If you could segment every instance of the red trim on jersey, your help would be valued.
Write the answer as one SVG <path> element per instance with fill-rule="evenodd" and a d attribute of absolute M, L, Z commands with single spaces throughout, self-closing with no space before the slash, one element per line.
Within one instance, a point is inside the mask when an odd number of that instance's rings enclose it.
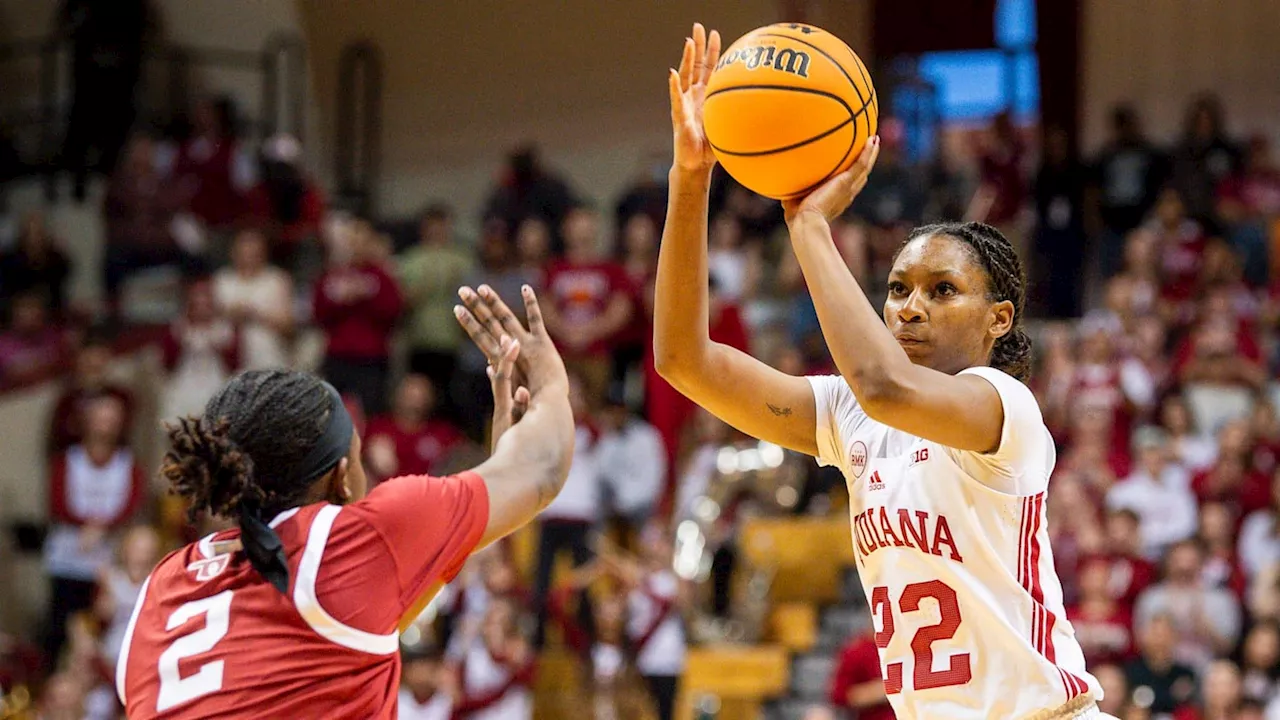
<path fill-rule="evenodd" d="M 1056 665 L 1056 651 L 1052 641 L 1052 633 L 1057 621 L 1056 615 L 1045 607 L 1039 569 L 1041 549 L 1038 535 L 1043 514 L 1045 492 L 1023 498 L 1021 530 L 1019 541 L 1018 573 L 1020 586 L 1030 594 L 1033 601 L 1030 636 L 1034 648 L 1059 670 L 1067 700 L 1071 700 L 1087 691 L 1087 684 L 1072 673 Z"/>

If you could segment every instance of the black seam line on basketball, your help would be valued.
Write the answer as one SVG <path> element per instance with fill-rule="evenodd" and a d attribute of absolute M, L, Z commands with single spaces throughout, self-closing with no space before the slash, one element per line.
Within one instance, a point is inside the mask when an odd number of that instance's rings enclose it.
<path fill-rule="evenodd" d="M 736 157 L 755 157 L 784 152 L 804 146 L 822 139 L 840 130 L 854 121 L 854 117 L 850 117 L 828 130 L 812 137 L 789 145 L 763 151 L 737 152 L 725 150 L 713 144 L 709 143 L 714 150 L 721 154 Z"/>
<path fill-rule="evenodd" d="M 871 98 L 864 99 L 859 88 L 851 76 L 838 61 L 823 49 L 802 39 L 789 35 L 784 35 L 772 33 L 759 33 L 763 37 L 773 37 L 787 39 L 795 41 L 807 46 L 818 52 L 828 59 L 846 78 L 860 101 L 864 101 L 864 108 Z"/>

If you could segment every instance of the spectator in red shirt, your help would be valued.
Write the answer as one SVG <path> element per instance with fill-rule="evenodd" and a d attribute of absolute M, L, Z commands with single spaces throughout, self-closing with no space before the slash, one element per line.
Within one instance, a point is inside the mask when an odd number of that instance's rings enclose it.
<path fill-rule="evenodd" d="M 1229 451 L 1230 445 L 1220 442 L 1224 448 L 1214 466 L 1195 475 L 1192 481 L 1191 488 L 1201 505 L 1211 502 L 1222 502 L 1233 508 L 1237 518 L 1243 518 L 1253 511 L 1268 507 L 1270 500 L 1270 482 L 1266 476 L 1253 470 L 1247 462 L 1248 455 Z M 1225 426 L 1219 436 L 1229 441 L 1240 423 Z"/>
<path fill-rule="evenodd" d="M 1138 596 L 1156 580 L 1158 572 L 1156 566 L 1150 561 L 1143 558 L 1140 552 L 1141 542 L 1139 517 L 1130 510 L 1123 509 L 1109 512 L 1106 519 L 1106 551 L 1100 556 L 1109 563 L 1108 589 L 1127 609 L 1131 610 Z"/>
<path fill-rule="evenodd" d="M 272 258 L 275 263 L 294 270 L 295 255 L 302 243 L 317 240 L 326 209 L 325 197 L 319 187 L 307 177 L 302 167 L 302 148 L 297 138 L 281 133 L 264 142 L 261 161 L 262 179 L 247 194 L 248 216 L 260 227 L 264 228 L 277 242 L 273 249 Z"/>
<path fill-rule="evenodd" d="M 1095 558 L 1083 563 L 1077 579 L 1080 595 L 1079 600 L 1066 611 L 1067 618 L 1075 629 L 1077 639 L 1080 643 L 1086 660 L 1090 665 L 1104 663 L 1123 663 L 1133 656 L 1132 616 L 1129 610 L 1112 595 L 1108 586 L 1111 568 L 1107 559 Z"/>
<path fill-rule="evenodd" d="M 970 219 L 980 220 L 998 227 L 1020 247 L 1023 235 L 1014 226 L 1028 197 L 1028 183 L 1023 167 L 1025 148 L 1009 113 L 1001 112 L 994 119 L 991 128 L 984 137 L 979 156 L 980 186 L 971 203 L 969 211 Z"/>
<path fill-rule="evenodd" d="M 89 402 L 102 395 L 109 395 L 120 401 L 125 415 L 123 422 L 126 435 L 132 423 L 133 395 L 129 389 L 111 381 L 107 374 L 113 353 L 110 343 L 104 335 L 92 332 L 82 342 L 76 354 L 74 369 L 56 402 L 50 418 L 47 451 L 50 456 L 60 453 L 81 440 L 83 435 L 84 412 Z"/>
<path fill-rule="evenodd" d="M 0 335 L 0 385 L 22 383 L 48 377 L 61 366 L 64 359 L 66 334 L 50 322 L 46 299 L 37 291 L 30 291 L 15 298 L 12 303 L 8 327 Z"/>
<path fill-rule="evenodd" d="M 1205 561 L 1202 573 L 1205 583 L 1211 587 L 1224 587 L 1230 590 L 1243 601 L 1248 583 L 1238 558 L 1236 538 L 1239 521 L 1233 508 L 1223 503 L 1211 502 L 1200 507 L 1198 537 L 1205 549 Z"/>
<path fill-rule="evenodd" d="M 431 417 L 436 404 L 436 391 L 429 378 L 423 375 L 411 374 L 404 377 L 397 388 L 390 413 L 373 417 L 369 421 L 364 438 L 371 479 L 375 483 L 395 476 L 412 475 L 425 475 L 438 474 L 438 464 L 463 438 L 459 430 L 449 422 Z"/>
<path fill-rule="evenodd" d="M 877 646 L 871 634 L 863 634 L 852 639 L 841 649 L 837 666 L 832 678 L 829 699 L 832 706 L 854 712 L 859 720 L 892 720 L 895 716 L 886 696 Z"/>
<path fill-rule="evenodd" d="M 107 533 L 123 526 L 142 506 L 147 479 L 130 451 L 122 445 L 125 412 L 120 400 L 104 395 L 86 407 L 84 440 L 54 458 L 49 469 L 49 513 L 51 524 L 44 546 L 44 568 L 50 579 L 50 615 L 45 648 L 47 661 L 56 662 L 64 641 L 68 619 L 75 613 L 91 607 L 99 573 L 112 561 L 112 544 Z"/>
<path fill-rule="evenodd" d="M 1196 294 L 1207 242 L 1207 238 L 1200 224 L 1188 217 L 1182 199 L 1174 188 L 1166 188 L 1161 192 L 1153 213 L 1153 219 L 1147 227 L 1156 237 L 1158 246 L 1157 257 L 1161 258 L 1162 298 L 1180 308 L 1179 315 L 1195 309 L 1191 303 Z"/>
<path fill-rule="evenodd" d="M 576 367 L 584 379 L 592 408 L 599 402 L 610 379 L 610 358 L 619 338 L 619 334 L 632 320 L 635 314 L 635 294 L 623 268 L 619 263 L 603 258 L 600 246 L 599 216 L 594 209 L 579 205 L 566 215 L 562 229 L 565 246 L 565 259 L 551 262 L 547 269 L 545 295 L 548 299 L 544 312 L 546 326 L 562 350 L 567 365 Z"/>
<path fill-rule="evenodd" d="M 316 321 L 325 332 L 327 344 L 322 373 L 339 391 L 357 397 L 367 415 L 380 413 L 385 404 L 390 371 L 390 339 L 404 306 L 398 283 L 381 259 L 379 242 L 368 222 L 360 221 L 352 231 L 349 259 L 336 252 L 332 264 L 316 282 L 313 299 L 313 313 Z"/>
<path fill-rule="evenodd" d="M 638 213 L 627 218 L 622 228 L 618 251 L 618 258 L 624 270 L 633 294 L 633 304 L 636 309 L 629 324 L 619 333 L 614 358 L 615 365 L 613 374 L 615 378 L 624 378 L 630 370 L 643 366 L 644 351 L 652 332 L 653 301 L 657 262 L 657 250 L 660 229 L 651 215 Z"/>
<path fill-rule="evenodd" d="M 668 498 L 676 473 L 675 462 L 680 449 L 683 430 L 694 415 L 695 404 L 679 392 L 657 373 L 654 365 L 652 338 L 650 333 L 646 346 L 645 369 L 646 399 L 646 416 L 661 435 L 669 457 L 668 476 Z M 748 331 L 740 309 L 737 305 L 727 301 L 719 294 L 717 286 L 712 281 L 709 288 L 709 337 L 711 341 L 732 347 L 745 353 L 750 353 L 750 343 Z"/>
<path fill-rule="evenodd" d="M 226 228 L 244 216 L 247 209 L 245 194 L 253 186 L 255 169 L 251 158 L 236 137 L 235 106 L 229 97 L 201 100 L 195 107 L 192 116 L 192 136 L 181 144 L 172 172 L 175 183 L 190 193 L 189 211 L 209 228 Z"/>

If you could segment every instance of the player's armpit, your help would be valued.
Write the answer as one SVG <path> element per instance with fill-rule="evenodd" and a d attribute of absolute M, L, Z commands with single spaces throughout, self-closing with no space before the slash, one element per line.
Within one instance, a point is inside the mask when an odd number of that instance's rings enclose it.
<path fill-rule="evenodd" d="M 663 375 L 676 389 L 723 421 L 750 436 L 810 455 L 816 455 L 818 451 L 815 435 L 816 416 L 813 392 L 806 378 L 786 374 L 747 354 L 727 345 L 711 342 L 704 357 L 669 369 Z"/>

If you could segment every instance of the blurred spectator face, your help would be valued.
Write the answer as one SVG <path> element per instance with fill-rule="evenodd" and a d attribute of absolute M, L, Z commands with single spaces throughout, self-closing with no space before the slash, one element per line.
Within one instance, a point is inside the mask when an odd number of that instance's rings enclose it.
<path fill-rule="evenodd" d="M 1105 296 L 1105 305 L 1107 309 L 1126 319 L 1130 315 L 1133 303 L 1134 288 L 1131 280 L 1127 276 L 1119 275 L 1108 281 Z"/>
<path fill-rule="evenodd" d="M 1118 106 L 1113 109 L 1111 117 L 1111 130 L 1116 141 L 1125 142 L 1137 139 L 1140 134 L 1136 114 L 1132 108 L 1127 106 Z"/>
<path fill-rule="evenodd" d="M 1280 663 L 1280 627 L 1273 622 L 1261 622 L 1254 625 L 1250 630 L 1243 643 L 1242 656 L 1245 668 L 1269 672 Z"/>
<path fill-rule="evenodd" d="M 1240 281 L 1242 270 L 1238 257 L 1226 242 L 1212 242 L 1206 248 L 1202 258 L 1201 282 L 1208 284 L 1222 283 L 1224 285 L 1211 287 L 1208 293 L 1220 305 L 1225 302 L 1225 311 L 1230 316 L 1236 316 L 1232 288 L 1224 286 Z"/>
<path fill-rule="evenodd" d="M 609 637 L 616 637 L 620 635 L 625 622 L 626 612 L 626 599 L 623 594 L 616 592 L 604 592 L 594 604 L 595 608 L 595 617 L 600 634 Z"/>
<path fill-rule="evenodd" d="M 428 417 L 435 404 L 435 390 L 429 378 L 423 375 L 415 374 L 409 374 L 404 377 L 397 389 L 393 405 L 397 417 L 415 422 L 419 422 Z"/>
<path fill-rule="evenodd" d="M 155 530 L 147 526 L 137 526 L 129 530 L 121 540 L 121 563 L 126 572 L 134 582 L 141 582 L 154 567 L 159 558 L 160 540 Z"/>
<path fill-rule="evenodd" d="M 127 174 L 135 176 L 146 176 L 155 173 L 155 144 L 149 137 L 140 135 L 133 138 L 127 147 L 122 165 Z"/>
<path fill-rule="evenodd" d="M 599 218 L 593 210 L 579 207 L 572 210 L 564 218 L 562 229 L 565 245 L 566 257 L 571 262 L 588 262 L 596 258 L 599 251 Z"/>
<path fill-rule="evenodd" d="M 1230 507 L 1223 503 L 1217 502 L 1209 502 L 1200 507 L 1199 516 L 1200 538 L 1212 547 L 1234 547 L 1235 520 L 1234 514 Z"/>
<path fill-rule="evenodd" d="M 1274 438 L 1280 430 L 1274 405 L 1269 400 L 1255 403 L 1251 416 L 1252 430 L 1255 437 L 1268 438 Z"/>
<path fill-rule="evenodd" d="M 1225 424 L 1219 432 L 1218 440 L 1220 456 L 1230 456 L 1240 458 L 1244 457 L 1252 450 L 1253 440 L 1250 424 L 1245 419 L 1231 421 Z"/>
<path fill-rule="evenodd" d="M 83 708 L 85 696 L 85 689 L 82 682 L 69 673 L 63 672 L 55 675 L 47 680 L 40 702 L 40 719 L 45 720 L 80 720 L 83 716 Z"/>
<path fill-rule="evenodd" d="M 1166 615 L 1158 615 L 1153 618 L 1141 629 L 1139 642 L 1143 655 L 1149 658 L 1166 658 L 1171 656 L 1176 642 L 1176 632 L 1172 620 Z"/>
<path fill-rule="evenodd" d="M 444 671 L 443 664 L 439 658 L 418 656 L 404 661 L 402 667 L 402 682 L 417 698 L 424 698 L 433 694 L 441 686 L 441 675 Z"/>
<path fill-rule="evenodd" d="M 201 280 L 188 285 L 186 296 L 186 315 L 191 322 L 200 323 L 212 321 L 216 316 L 216 303 L 211 283 Z"/>
<path fill-rule="evenodd" d="M 1185 208 L 1180 196 L 1175 189 L 1167 188 L 1160 193 L 1155 209 L 1155 214 L 1160 223 L 1166 228 L 1174 229 L 1185 220 Z"/>
<path fill-rule="evenodd" d="M 1144 316 L 1137 319 L 1133 329 L 1134 345 L 1137 355 L 1144 360 L 1154 360 L 1163 359 L 1166 342 L 1166 329 L 1162 320 L 1155 316 Z"/>
<path fill-rule="evenodd" d="M 1217 137 L 1219 125 L 1217 103 L 1210 99 L 1206 98 L 1195 102 L 1191 112 L 1191 133 L 1194 139 L 1204 142 L 1210 141 Z"/>
<path fill-rule="evenodd" d="M 638 213 L 628 218 L 623 229 L 623 250 L 628 257 L 648 257 L 654 253 L 658 245 L 659 237 L 657 225 L 651 216 L 643 213 Z"/>
<path fill-rule="evenodd" d="M 51 247 L 51 239 L 43 213 L 36 211 L 28 212 L 23 218 L 19 243 L 22 250 L 30 255 L 41 255 Z"/>
<path fill-rule="evenodd" d="M 1102 329 L 1094 329 L 1085 334 L 1080 344 L 1080 357 L 1082 362 L 1098 364 L 1106 364 L 1111 360 L 1113 352 L 1111 337 L 1107 331 Z"/>
<path fill-rule="evenodd" d="M 1190 413 L 1182 397 L 1177 395 L 1172 395 L 1165 399 L 1161 406 L 1160 417 L 1161 424 L 1174 436 L 1182 436 L 1190 433 L 1191 429 Z"/>
<path fill-rule="evenodd" d="M 1114 715 L 1120 713 L 1126 704 L 1128 693 L 1128 684 L 1124 672 L 1119 666 L 1112 664 L 1106 664 L 1092 668 L 1092 672 L 1103 689 L 1104 699 L 1097 704 L 1102 712 Z"/>
<path fill-rule="evenodd" d="M 1205 674 L 1203 688 L 1203 696 L 1206 709 L 1217 710 L 1225 710 L 1234 708 L 1241 700 L 1241 679 L 1239 670 L 1232 661 L 1224 660 L 1212 662 Z"/>
<path fill-rule="evenodd" d="M 494 599 L 490 604 L 482 622 L 481 634 L 487 646 L 492 650 L 505 648 L 506 644 L 515 634 L 516 630 L 515 623 L 516 619 L 514 607 L 511 602 L 501 599 Z"/>
<path fill-rule="evenodd" d="M 550 254 L 550 231 L 546 222 L 540 218 L 532 217 L 522 221 L 517 229 L 516 238 L 517 251 L 522 263 L 527 265 L 541 266 Z"/>
<path fill-rule="evenodd" d="M 643 557 L 651 569 L 660 569 L 667 566 L 671 563 L 674 553 L 674 545 L 672 539 L 672 535 L 667 529 L 662 521 L 654 520 L 648 523 L 642 532 L 640 538 Z"/>
<path fill-rule="evenodd" d="M 492 596 L 499 597 L 508 595 L 515 590 L 517 583 L 517 574 L 514 566 L 505 556 L 500 553 L 490 558 L 482 567 L 482 581 L 486 589 Z"/>
<path fill-rule="evenodd" d="M 262 269 L 267 263 L 267 240 L 260 231 L 249 229 L 238 233 L 232 246 L 231 255 L 232 264 L 237 273 L 244 275 L 251 275 Z"/>
<path fill-rule="evenodd" d="M 422 243 L 428 245 L 436 246 L 449 244 L 453 236 L 453 219 L 451 213 L 445 207 L 437 207 L 429 210 L 425 213 L 419 227 L 419 236 Z"/>
<path fill-rule="evenodd" d="M 1081 568 L 1078 580 L 1078 585 L 1082 600 L 1092 600 L 1107 599 L 1111 597 L 1108 587 L 1110 572 L 1110 566 L 1104 561 L 1092 561 L 1087 563 Z"/>
<path fill-rule="evenodd" d="M 106 445 L 115 445 L 122 435 L 125 415 L 123 406 L 119 400 L 111 396 L 101 396 L 89 403 L 85 410 L 85 427 L 84 440 L 85 444 L 93 444 L 98 443 Z"/>
<path fill-rule="evenodd" d="M 1162 430 L 1142 428 L 1143 431 L 1152 430 L 1147 437 L 1135 438 L 1134 448 L 1137 461 L 1142 470 L 1158 480 L 1168 461 L 1168 447 L 1163 437 L 1156 437 L 1156 433 L 1163 434 Z"/>
<path fill-rule="evenodd" d="M 709 246 L 714 249 L 727 250 L 737 249 L 741 240 L 741 226 L 735 217 L 728 213 L 722 212 L 714 218 L 709 229 Z"/>
<path fill-rule="evenodd" d="M 491 219 L 485 223 L 479 242 L 478 250 L 481 261 L 485 267 L 492 269 L 499 269 L 505 267 L 509 262 L 511 247 L 506 235 L 506 223 L 499 219 Z"/>
<path fill-rule="evenodd" d="M 1198 584 L 1203 564 L 1202 553 L 1196 544 L 1189 542 L 1183 542 L 1175 545 L 1170 549 L 1166 557 L 1166 570 L 1167 580 L 1174 584 L 1186 586 Z"/>
<path fill-rule="evenodd" d="M 1123 555 L 1137 555 L 1140 544 L 1140 520 L 1132 511 L 1122 510 L 1109 513 L 1106 522 L 1106 531 L 1108 544 L 1114 552 Z"/>
<path fill-rule="evenodd" d="M 1269 171 L 1273 166 L 1270 143 L 1265 135 L 1257 135 L 1250 139 L 1245 161 L 1246 166 L 1250 172 L 1256 172 Z"/>
<path fill-rule="evenodd" d="M 76 355 L 75 375 L 76 383 L 83 387 L 98 387 L 104 383 L 112 355 L 111 348 L 106 344 L 94 342 L 81 347 Z"/>
<path fill-rule="evenodd" d="M 1126 238 L 1124 253 L 1125 267 L 1128 272 L 1146 274 L 1154 271 L 1155 265 L 1157 243 L 1158 239 L 1150 230 L 1140 228 L 1131 232 Z"/>
<path fill-rule="evenodd" d="M 25 335 L 38 333 L 44 330 L 47 324 L 47 312 L 45 300 L 38 293 L 26 293 L 15 298 L 12 302 L 12 330 L 16 333 Z"/>
<path fill-rule="evenodd" d="M 215 101 L 211 99 L 203 99 L 196 104 L 193 111 L 193 128 L 197 136 L 212 137 L 219 137 L 224 134 L 223 117 Z"/>

